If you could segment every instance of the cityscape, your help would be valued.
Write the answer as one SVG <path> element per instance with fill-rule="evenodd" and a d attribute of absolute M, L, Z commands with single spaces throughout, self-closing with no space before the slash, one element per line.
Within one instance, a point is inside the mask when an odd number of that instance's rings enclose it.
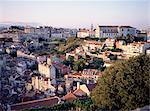
<path fill-rule="evenodd" d="M 149 111 L 150 109 L 150 61 L 150 16 L 150 0 L 123 0 L 118 1 L 114 0 L 80 1 L 67 1 L 63 0 L 57 1 L 28 0 L 22 1 L 12 0 L 2 0 L 0 3 L 0 111 L 129 111 Z"/>

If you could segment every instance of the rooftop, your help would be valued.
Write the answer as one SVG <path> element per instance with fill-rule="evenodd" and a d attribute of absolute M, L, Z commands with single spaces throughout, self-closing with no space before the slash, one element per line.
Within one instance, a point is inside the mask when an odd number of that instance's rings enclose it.
<path fill-rule="evenodd" d="M 16 110 L 14 111 L 20 110 L 33 108 L 45 106 L 51 106 L 57 104 L 58 104 L 59 100 L 59 97 L 55 96 L 55 97 L 46 98 L 38 100 L 36 100 L 25 102 L 20 103 L 11 105 L 11 110 Z"/>

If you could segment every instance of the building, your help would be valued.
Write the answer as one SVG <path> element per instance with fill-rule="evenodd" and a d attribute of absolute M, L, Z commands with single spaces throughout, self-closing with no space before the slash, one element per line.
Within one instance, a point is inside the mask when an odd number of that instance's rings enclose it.
<path fill-rule="evenodd" d="M 97 26 L 96 31 L 96 35 L 95 33 L 96 37 L 101 38 L 115 38 L 119 36 L 124 36 L 131 35 L 136 36 L 136 28 L 134 28 L 130 26 Z"/>
<path fill-rule="evenodd" d="M 96 41 L 90 41 L 84 40 L 84 44 L 83 42 L 82 46 L 85 52 L 88 51 L 97 51 L 97 50 L 102 48 L 103 47 L 103 43 Z"/>
<path fill-rule="evenodd" d="M 44 91 L 51 88 L 52 87 L 50 79 L 45 77 L 39 76 L 36 76 L 32 77 L 32 85 L 34 88 L 35 89 L 41 90 Z"/>
<path fill-rule="evenodd" d="M 55 96 L 56 97 L 51 97 L 37 100 L 29 101 L 20 103 L 14 104 L 11 105 L 11 110 L 14 111 L 18 111 L 27 109 L 38 108 L 46 106 L 52 106 L 60 103 L 61 101 L 59 97 Z"/>
<path fill-rule="evenodd" d="M 105 45 L 106 47 L 110 49 L 114 48 L 115 44 L 115 39 L 108 38 L 107 40 L 106 38 Z"/>
<path fill-rule="evenodd" d="M 52 33 L 51 36 L 53 38 L 63 38 L 63 34 L 61 33 Z"/>
<path fill-rule="evenodd" d="M 6 39 L 11 39 L 12 41 L 17 42 L 20 40 L 20 34 L 18 33 L 0 33 L 0 38 L 6 38 L 4 39 L 8 38 Z"/>
<path fill-rule="evenodd" d="M 147 33 L 145 32 L 139 32 L 138 34 L 137 32 L 137 37 L 136 38 L 140 41 L 146 41 L 147 39 Z"/>
<path fill-rule="evenodd" d="M 36 55 L 32 54 L 29 53 L 31 52 L 24 50 L 17 50 L 17 57 L 22 57 L 34 60 L 36 60 Z"/>
<path fill-rule="evenodd" d="M 97 83 L 95 82 L 99 79 L 98 78 L 102 76 L 101 72 L 97 71 L 99 70 L 93 69 L 85 69 L 81 72 L 77 73 L 66 74 L 65 77 L 66 79 L 71 78 L 75 80 L 76 81 L 77 80 L 81 80 L 86 83 L 89 84 L 90 82 L 93 83 Z"/>
<path fill-rule="evenodd" d="M 62 100 L 67 101 L 72 101 L 78 99 L 87 99 L 88 98 L 87 93 L 83 91 L 80 87 L 80 83 L 78 81 L 77 84 L 76 91 L 75 89 L 72 93 L 72 91 L 68 92 L 65 96 L 62 97 Z"/>
<path fill-rule="evenodd" d="M 150 29 L 147 33 L 147 41 L 150 41 Z"/>
<path fill-rule="evenodd" d="M 81 86 L 80 84 L 80 89 L 85 92 L 89 97 L 91 92 L 96 86 L 96 84 L 82 84 Z"/>
<path fill-rule="evenodd" d="M 117 37 L 118 33 L 117 27 L 119 26 L 97 26 L 96 31 L 96 37 L 103 38 L 113 38 Z"/>
<path fill-rule="evenodd" d="M 136 29 L 136 28 L 129 26 L 118 26 L 118 36 L 127 36 L 128 35 L 137 36 Z"/>
<path fill-rule="evenodd" d="M 123 53 L 127 55 L 128 57 L 132 56 L 136 56 L 140 54 L 146 54 L 146 49 L 150 48 L 150 42 L 133 42 L 135 43 L 131 43 L 123 47 L 122 46 Z"/>
<path fill-rule="evenodd" d="M 37 61 L 38 63 L 42 63 L 46 62 L 47 58 L 45 55 L 43 56 L 39 56 L 37 57 Z"/>
<path fill-rule="evenodd" d="M 48 78 L 55 79 L 56 77 L 56 69 L 53 65 L 49 65 L 46 63 L 39 63 L 38 65 L 38 69 L 39 73 L 43 75 Z"/>
<path fill-rule="evenodd" d="M 79 29 L 79 31 L 77 33 L 77 37 L 82 38 L 89 37 L 90 35 L 90 33 L 88 29 Z"/>
<path fill-rule="evenodd" d="M 58 79 L 59 77 L 63 77 L 63 75 L 71 72 L 71 68 L 61 63 L 56 62 L 52 62 L 52 65 L 56 68 L 57 74 Z"/>
<path fill-rule="evenodd" d="M 149 55 L 150 55 L 150 49 L 149 47 L 146 51 L 146 54 Z"/>
<path fill-rule="evenodd" d="M 35 28 L 33 27 L 25 27 L 24 32 L 27 33 L 34 33 L 35 32 Z"/>

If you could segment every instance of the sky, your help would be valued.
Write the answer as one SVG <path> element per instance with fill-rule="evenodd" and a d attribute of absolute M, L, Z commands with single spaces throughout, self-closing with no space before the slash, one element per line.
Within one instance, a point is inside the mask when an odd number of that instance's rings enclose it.
<path fill-rule="evenodd" d="M 137 28 L 140 29 L 150 28 L 150 0 L 75 0 L 54 0 L 56 1 L 50 0 L 0 0 L 0 23 L 7 22 L 21 22 L 30 23 L 34 22 L 35 23 L 39 23 L 43 25 L 48 25 L 56 27 L 80 28 L 90 28 L 91 24 L 93 24 L 96 28 L 96 25 L 129 25 Z"/>

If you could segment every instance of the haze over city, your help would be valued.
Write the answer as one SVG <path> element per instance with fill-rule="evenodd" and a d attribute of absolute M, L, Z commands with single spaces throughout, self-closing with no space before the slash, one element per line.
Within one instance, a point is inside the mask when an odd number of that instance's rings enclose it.
<path fill-rule="evenodd" d="M 21 0 L 23 1 L 15 0 L 0 0 L 0 23 L 14 22 L 35 23 L 42 25 L 48 25 L 58 27 L 79 28 L 79 27 L 84 28 L 82 27 L 89 28 L 92 23 L 95 27 L 97 24 L 104 25 L 130 25 L 135 27 L 139 29 L 147 29 L 150 24 L 150 13 L 149 15 L 150 9 L 150 1 L 148 0 L 105 0 L 107 1 L 101 0 L 93 1 L 89 0 L 89 1 L 84 0 L 78 1 L 73 0 L 63 1 L 55 1 L 43 0 L 45 1 L 39 0 Z"/>

